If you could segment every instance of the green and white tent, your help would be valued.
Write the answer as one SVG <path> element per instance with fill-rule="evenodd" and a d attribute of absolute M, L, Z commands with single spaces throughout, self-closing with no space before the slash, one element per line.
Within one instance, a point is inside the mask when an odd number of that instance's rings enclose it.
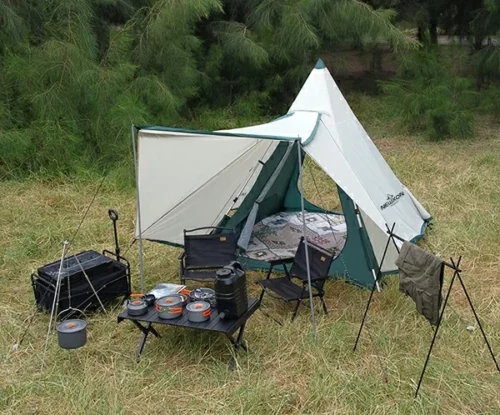
<path fill-rule="evenodd" d="M 355 116 L 323 62 L 319 60 L 286 115 L 266 124 L 221 131 L 199 131 L 155 126 L 139 127 L 137 133 L 138 151 L 137 162 L 138 217 L 137 238 L 181 246 L 183 242 L 183 230 L 209 226 L 223 226 L 236 229 L 239 233 L 239 244 L 246 267 L 266 269 L 267 263 L 245 254 L 250 245 L 254 242 L 254 229 L 266 222 L 267 218 L 301 211 L 301 194 L 297 185 L 302 166 L 299 162 L 305 152 L 336 183 L 342 207 L 344 241 L 331 267 L 330 275 L 339 277 L 364 287 L 372 287 L 387 240 L 386 227 L 395 224 L 394 232 L 406 240 L 415 240 L 422 236 L 430 216 L 409 190 L 397 178 Z M 335 227 L 321 208 L 304 200 L 305 210 L 311 214 L 315 213 L 328 222 L 328 228 L 321 231 L 335 233 Z M 396 250 L 391 243 L 381 272 L 395 271 Z"/>

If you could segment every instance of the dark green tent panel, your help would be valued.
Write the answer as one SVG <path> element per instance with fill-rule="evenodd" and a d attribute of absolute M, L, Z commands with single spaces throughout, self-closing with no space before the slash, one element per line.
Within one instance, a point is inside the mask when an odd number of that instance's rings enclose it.
<path fill-rule="evenodd" d="M 296 149 L 286 154 L 290 143 L 281 142 L 272 155 L 264 165 L 254 185 L 237 211 L 230 217 L 226 217 L 220 225 L 240 232 L 245 224 L 254 204 L 282 160 L 286 157 L 279 174 L 259 206 L 256 222 L 279 212 L 296 211 L 301 211 L 301 196 L 297 185 L 299 176 L 298 158 Z M 347 238 L 344 248 L 341 253 L 332 263 L 329 275 L 333 277 L 342 279 L 363 287 L 372 287 L 374 278 L 373 271 L 377 272 L 377 265 L 371 245 L 365 230 L 359 226 L 355 206 L 351 199 L 341 189 L 337 187 L 347 228 Z M 267 262 L 252 259 L 242 255 L 239 259 L 247 268 L 257 270 L 266 270 L 270 267 Z M 321 208 L 304 199 L 306 212 L 332 213 Z"/>

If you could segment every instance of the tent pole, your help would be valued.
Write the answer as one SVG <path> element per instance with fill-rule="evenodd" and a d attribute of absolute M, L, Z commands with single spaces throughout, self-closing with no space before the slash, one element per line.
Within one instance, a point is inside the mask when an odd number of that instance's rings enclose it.
<path fill-rule="evenodd" d="M 131 123 L 131 133 L 133 153 L 136 184 L 136 203 L 138 224 L 139 250 L 140 281 L 140 285 L 141 293 L 144 293 L 144 266 L 143 249 L 142 232 L 141 219 L 140 196 L 140 192 L 139 187 L 137 151 L 136 145 L 135 132 L 135 126 Z"/>
<path fill-rule="evenodd" d="M 306 268 L 307 272 L 308 284 L 309 296 L 311 313 L 311 317 L 313 328 L 313 333 L 315 342 L 317 339 L 317 331 L 315 318 L 315 314 L 312 291 L 312 285 L 310 271 L 309 253 L 306 232 L 305 212 L 304 195 L 303 177 L 302 166 L 302 159 L 300 139 L 297 140 L 298 155 L 299 175 L 300 189 L 301 205 L 301 209 L 303 225 L 303 234 L 305 249 Z"/>

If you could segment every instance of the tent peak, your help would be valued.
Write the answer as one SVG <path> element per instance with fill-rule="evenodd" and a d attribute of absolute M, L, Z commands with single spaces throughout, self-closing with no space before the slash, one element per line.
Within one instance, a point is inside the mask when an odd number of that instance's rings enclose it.
<path fill-rule="evenodd" d="M 322 59 L 320 58 L 319 58 L 315 66 L 315 69 L 325 69 L 326 67 Z"/>

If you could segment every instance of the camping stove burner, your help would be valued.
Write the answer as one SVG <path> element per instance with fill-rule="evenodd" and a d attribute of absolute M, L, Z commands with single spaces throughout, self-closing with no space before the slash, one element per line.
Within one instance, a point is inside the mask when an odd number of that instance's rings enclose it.
<path fill-rule="evenodd" d="M 216 307 L 215 291 L 209 288 L 196 288 L 190 292 L 190 300 L 194 302 L 195 301 L 205 301 L 209 303 L 211 307 Z"/>

